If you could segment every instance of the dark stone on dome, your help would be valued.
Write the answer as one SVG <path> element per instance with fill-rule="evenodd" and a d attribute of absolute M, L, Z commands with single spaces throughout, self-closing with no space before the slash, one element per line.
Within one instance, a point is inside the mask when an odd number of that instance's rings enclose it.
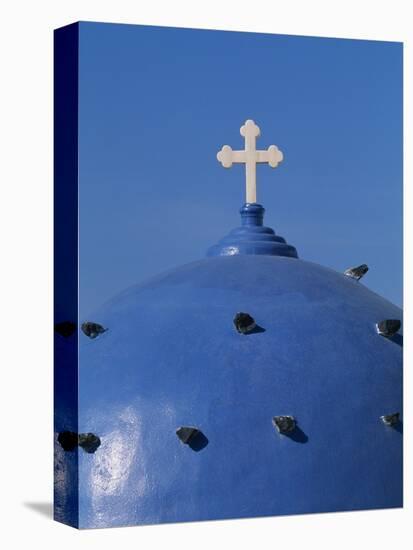
<path fill-rule="evenodd" d="M 387 319 L 377 323 L 377 330 L 378 334 L 386 337 L 390 337 L 396 334 L 400 330 L 401 326 L 401 321 L 397 319 Z"/>
<path fill-rule="evenodd" d="M 293 416 L 287 416 L 277 416 L 273 417 L 273 423 L 279 433 L 283 434 L 292 432 L 295 430 L 296 426 L 296 422 Z"/>
<path fill-rule="evenodd" d="M 98 336 L 108 330 L 101 325 L 97 323 L 91 322 L 84 322 L 81 326 L 81 328 L 85 335 L 92 339 L 96 338 Z"/>
<path fill-rule="evenodd" d="M 55 332 L 66 338 L 72 335 L 76 330 L 76 324 L 70 321 L 64 321 L 62 322 L 56 323 L 54 327 Z"/>
<path fill-rule="evenodd" d="M 188 444 L 192 437 L 193 438 L 196 434 L 200 433 L 198 429 L 194 427 L 181 427 L 177 429 L 176 433 L 178 437 L 184 444 Z"/>
<path fill-rule="evenodd" d="M 182 443 L 186 444 L 193 450 L 198 452 L 204 448 L 209 442 L 205 435 L 198 428 L 192 427 L 181 427 L 176 430 L 176 434 Z"/>
<path fill-rule="evenodd" d="M 368 264 L 361 264 L 360 266 L 347 269 L 344 273 L 346 275 L 357 280 L 359 280 L 367 273 L 369 269 L 367 265 Z"/>
<path fill-rule="evenodd" d="M 79 433 L 78 444 L 83 450 L 88 453 L 94 453 L 98 448 L 101 444 L 100 438 L 92 433 Z"/>
<path fill-rule="evenodd" d="M 77 447 L 78 443 L 78 436 L 75 432 L 67 431 L 63 431 L 58 434 L 58 436 L 57 440 L 62 447 L 65 451 L 72 451 Z"/>
<path fill-rule="evenodd" d="M 400 421 L 400 414 L 399 412 L 388 415 L 384 415 L 380 417 L 383 423 L 387 426 L 393 427 L 397 425 Z"/>
<path fill-rule="evenodd" d="M 85 452 L 90 453 L 94 453 L 101 444 L 100 438 L 92 433 L 83 433 L 78 435 L 77 433 L 69 431 L 64 431 L 59 433 L 57 439 L 60 444 L 65 451 L 72 451 L 79 445 Z"/>
<path fill-rule="evenodd" d="M 234 325 L 236 329 L 239 333 L 246 334 L 250 333 L 256 328 L 256 324 L 254 318 L 247 313 L 239 312 L 235 316 L 233 320 Z"/>

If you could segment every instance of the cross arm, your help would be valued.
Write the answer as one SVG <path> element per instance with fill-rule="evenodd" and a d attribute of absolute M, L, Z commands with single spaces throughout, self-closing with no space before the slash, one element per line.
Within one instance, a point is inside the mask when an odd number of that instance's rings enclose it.
<path fill-rule="evenodd" d="M 267 150 L 263 151 L 256 151 L 257 157 L 256 162 L 261 163 L 268 163 L 271 167 L 275 168 L 283 159 L 283 153 L 275 145 L 271 145 Z"/>
<path fill-rule="evenodd" d="M 224 145 L 217 155 L 217 158 L 225 168 L 230 168 L 233 163 L 246 163 L 251 157 L 251 153 L 244 150 L 233 150 L 229 145 Z M 274 168 L 283 160 L 283 154 L 275 145 L 271 145 L 266 151 L 254 151 L 252 154 L 253 159 L 252 160 L 258 163 L 267 163 Z"/>
<path fill-rule="evenodd" d="M 229 145 L 224 145 L 221 150 L 217 154 L 217 158 L 224 168 L 230 168 L 233 163 L 245 163 L 247 159 L 245 150 L 233 150 Z"/>

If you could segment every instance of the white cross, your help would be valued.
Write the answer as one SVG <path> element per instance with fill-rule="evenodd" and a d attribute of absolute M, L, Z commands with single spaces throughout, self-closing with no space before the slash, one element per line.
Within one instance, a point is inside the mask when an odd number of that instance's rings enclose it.
<path fill-rule="evenodd" d="M 221 150 L 217 154 L 217 158 L 221 163 L 224 168 L 230 168 L 233 163 L 245 163 L 246 167 L 246 203 L 256 203 L 256 163 L 267 163 L 274 168 L 283 160 L 283 154 L 275 145 L 271 145 L 267 150 L 256 150 L 256 138 L 260 136 L 260 128 L 255 124 L 253 120 L 247 120 L 244 125 L 240 128 L 240 133 L 245 139 L 245 150 L 234 151 L 229 145 L 224 145 Z"/>

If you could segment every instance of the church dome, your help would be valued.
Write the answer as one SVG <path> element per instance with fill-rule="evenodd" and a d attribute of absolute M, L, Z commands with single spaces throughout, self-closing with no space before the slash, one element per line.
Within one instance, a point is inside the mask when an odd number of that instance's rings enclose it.
<path fill-rule="evenodd" d="M 206 258 L 178 267 L 131 287 L 104 304 L 87 319 L 79 336 L 79 432 L 97 434 L 101 444 L 95 452 L 79 452 L 79 482 L 80 528 L 396 507 L 402 507 L 402 349 L 401 310 L 363 285 L 358 279 L 366 268 L 343 274 L 299 258 L 295 248 L 262 224 L 264 211 L 260 204 L 247 202 L 241 209 L 242 225 L 209 250 Z"/>

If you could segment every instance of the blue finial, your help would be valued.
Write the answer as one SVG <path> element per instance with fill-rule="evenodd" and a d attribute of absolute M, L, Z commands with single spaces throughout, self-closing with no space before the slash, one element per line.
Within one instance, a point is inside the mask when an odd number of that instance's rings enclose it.
<path fill-rule="evenodd" d="M 262 226 L 263 222 L 264 214 L 265 210 L 262 205 L 255 203 L 246 203 L 240 208 L 241 220 L 241 224 L 244 226 Z"/>
<path fill-rule="evenodd" d="M 295 258 L 299 258 L 296 249 L 291 245 L 287 244 L 284 238 L 275 234 L 274 230 L 268 227 L 263 226 L 263 219 L 265 210 L 262 205 L 255 203 L 246 203 L 240 208 L 241 218 L 241 226 L 234 229 L 226 236 L 215 245 L 209 248 L 207 252 L 207 257 L 218 256 L 226 256 L 242 254 L 245 255 L 264 255 L 285 256 Z"/>

